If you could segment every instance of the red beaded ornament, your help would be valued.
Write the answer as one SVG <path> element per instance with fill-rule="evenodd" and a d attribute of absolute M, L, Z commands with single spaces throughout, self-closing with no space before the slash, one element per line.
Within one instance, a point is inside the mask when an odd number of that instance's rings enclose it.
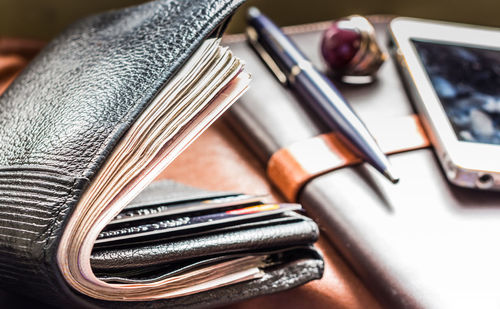
<path fill-rule="evenodd" d="M 379 47 L 376 41 L 374 28 L 366 18 L 356 15 L 344 18 L 333 23 L 329 28 L 324 31 L 321 43 L 321 53 L 329 69 L 334 76 L 338 77 L 361 76 L 366 76 L 373 77 L 384 61 L 386 57 Z"/>

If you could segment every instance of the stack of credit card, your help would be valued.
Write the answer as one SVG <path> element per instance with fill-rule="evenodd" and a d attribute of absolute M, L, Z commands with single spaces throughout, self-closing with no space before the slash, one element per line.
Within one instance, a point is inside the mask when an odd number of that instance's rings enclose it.
<path fill-rule="evenodd" d="M 286 212 L 303 210 L 299 204 L 268 204 L 261 202 L 266 196 L 238 194 L 223 196 L 218 196 L 207 199 L 160 203 L 146 206 L 131 204 L 115 217 L 99 235 L 95 245 L 97 247 L 112 245 L 147 241 L 149 239 L 164 239 L 201 233 L 211 232 L 248 223 L 279 216 Z"/>
<path fill-rule="evenodd" d="M 210 191 L 189 187 L 172 181 L 162 180 L 150 185 L 116 216 L 98 235 L 90 258 L 92 270 L 97 278 L 107 283 L 117 285 L 130 285 L 167 291 L 169 296 L 180 295 L 188 291 L 209 286 L 213 288 L 254 280 L 267 280 L 267 274 L 278 269 L 283 269 L 294 263 L 301 263 L 305 260 L 318 262 L 321 258 L 311 245 L 318 238 L 318 229 L 312 220 L 298 213 L 303 210 L 299 204 L 268 203 L 269 196 Z"/>

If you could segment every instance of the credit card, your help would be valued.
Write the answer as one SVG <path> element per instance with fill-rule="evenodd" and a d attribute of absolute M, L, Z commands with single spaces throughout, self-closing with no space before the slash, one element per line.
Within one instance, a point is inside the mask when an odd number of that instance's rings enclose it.
<path fill-rule="evenodd" d="M 242 195 L 237 195 L 192 202 L 159 205 L 137 208 L 123 211 L 112 220 L 108 225 L 148 219 L 159 217 L 168 216 L 183 213 L 187 213 L 221 208 L 256 203 L 262 203 L 262 199 L 266 197 L 265 195 L 248 195 L 240 194 Z"/>
<path fill-rule="evenodd" d="M 99 234 L 95 244 L 111 242 L 122 240 L 131 240 L 136 238 L 161 234 L 163 237 L 169 233 L 200 228 L 205 228 L 263 217 L 275 215 L 288 211 L 294 211 L 303 209 L 300 204 L 259 204 L 261 205 L 250 206 L 205 214 L 184 215 L 137 225 L 105 230 Z"/>
<path fill-rule="evenodd" d="M 236 225 L 220 225 L 211 227 L 207 230 L 203 230 L 203 228 L 183 231 L 171 233 L 167 233 L 167 237 L 159 237 L 163 239 L 173 240 L 188 237 L 193 238 L 209 233 L 220 233 L 234 230 L 235 229 L 241 229 L 256 228 L 266 226 L 283 224 L 305 220 L 301 216 L 295 212 L 290 212 L 285 216 L 274 216 L 264 217 L 258 220 L 249 220 L 240 222 Z M 113 248 L 121 247 L 125 244 L 128 246 L 140 246 L 158 242 L 158 239 L 153 236 L 152 239 L 139 238 L 127 240 L 129 239 L 112 242 L 94 243 L 94 249 Z"/>

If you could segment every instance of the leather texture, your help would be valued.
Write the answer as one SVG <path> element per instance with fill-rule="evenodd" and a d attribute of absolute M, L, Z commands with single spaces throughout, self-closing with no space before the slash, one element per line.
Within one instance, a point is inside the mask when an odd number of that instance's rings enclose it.
<path fill-rule="evenodd" d="M 323 233 L 329 238 L 384 307 L 391 308 L 499 308 L 498 279 L 500 275 L 498 240 L 500 221 L 500 193 L 457 188 L 448 182 L 431 148 L 391 155 L 390 159 L 402 180 L 395 186 L 365 164 L 344 168 L 317 177 L 305 185 L 298 198 L 313 219 L 318 222 Z M 244 43 L 234 43 L 232 48 L 238 56 L 247 59 L 247 67 L 255 74 L 254 90 L 267 87 L 268 91 L 250 91 L 230 110 L 235 128 L 243 128 L 242 133 L 253 146 L 264 164 L 275 151 L 290 144 L 323 133 L 324 128 L 272 75 Z M 370 85 L 360 86 L 338 85 L 340 90 L 363 120 L 399 117 L 414 113 L 392 59 L 388 59 L 379 72 L 377 81 Z M 293 38 L 318 67 L 323 67 L 316 49 L 327 24 L 320 24 L 289 29 Z M 387 42 L 385 21 L 374 20 L 380 44 Z"/>
<path fill-rule="evenodd" d="M 49 300 L 64 298 L 57 284 L 62 282 L 55 260 L 56 248 L 66 220 L 82 193 L 117 142 L 155 95 L 207 36 L 233 12 L 240 1 L 156 1 L 139 6 L 90 17 L 75 24 L 50 43 L 22 73 L 0 98 L 0 207 L 1 211 L 0 226 L 0 279 L 5 288 L 22 290 Z"/>
<path fill-rule="evenodd" d="M 58 242 L 66 221 L 80 197 L 118 141 L 156 94 L 188 58 L 204 39 L 213 34 L 242 1 L 171 1 L 161 0 L 134 7 L 90 17 L 75 24 L 50 43 L 23 71 L 0 98 L 0 252 L 0 280 L 3 288 L 24 293 L 59 306 L 70 305 L 78 307 L 146 307 L 150 308 L 175 307 L 203 307 L 229 303 L 242 299 L 290 288 L 320 277 L 323 271 L 323 261 L 314 250 L 309 250 L 308 255 L 291 259 L 284 265 L 269 270 L 263 278 L 229 287 L 164 301 L 127 303 L 98 301 L 75 293 L 68 287 L 61 276 L 55 259 Z M 318 236 L 311 228 L 316 226 L 308 220 L 309 231 L 297 229 L 289 234 L 298 234 L 311 240 Z M 154 248 L 148 248 L 151 257 L 160 251 Z M 190 245 L 193 250 L 205 244 L 199 242 Z M 121 254 L 134 254 L 132 249 Z M 217 247 L 217 241 L 212 241 L 213 247 Z"/>

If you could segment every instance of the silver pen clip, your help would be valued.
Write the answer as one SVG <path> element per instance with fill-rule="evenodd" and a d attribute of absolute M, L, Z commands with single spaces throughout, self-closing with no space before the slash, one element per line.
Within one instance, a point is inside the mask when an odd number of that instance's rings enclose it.
<path fill-rule="evenodd" d="M 279 81 L 283 84 L 287 84 L 287 78 L 285 73 L 281 70 L 277 64 L 269 54 L 262 46 L 258 41 L 258 34 L 254 28 L 249 25 L 246 29 L 246 33 L 249 41 L 265 63 L 267 64 L 270 69 L 275 75 Z"/>

